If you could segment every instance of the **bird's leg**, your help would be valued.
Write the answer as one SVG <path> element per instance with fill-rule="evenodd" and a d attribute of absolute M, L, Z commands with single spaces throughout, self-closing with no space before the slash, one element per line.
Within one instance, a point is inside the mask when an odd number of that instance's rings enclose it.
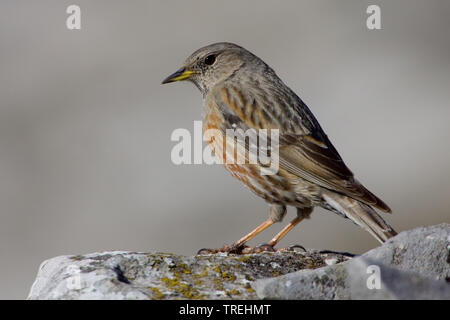
<path fill-rule="evenodd" d="M 303 218 L 298 216 L 295 218 L 287 225 L 276 235 L 269 241 L 268 245 L 272 247 L 274 247 L 281 239 L 285 237 L 287 233 L 297 225 Z"/>
<path fill-rule="evenodd" d="M 266 220 L 261 224 L 253 230 L 241 238 L 232 245 L 232 249 L 237 250 L 241 249 L 245 244 L 245 243 L 253 238 L 267 228 L 274 224 L 274 221 L 269 218 Z"/>
<path fill-rule="evenodd" d="M 287 233 L 291 230 L 300 222 L 304 219 L 309 217 L 313 209 L 314 208 L 297 208 L 297 217 L 295 218 L 287 225 L 277 234 L 269 241 L 269 243 L 261 246 L 259 247 L 263 250 L 260 251 L 274 251 L 273 247 L 283 238 L 285 237 Z M 272 247 L 272 250 L 268 249 Z"/>
<path fill-rule="evenodd" d="M 263 231 L 275 223 L 282 221 L 282 220 L 286 213 L 286 207 L 282 205 L 271 204 L 270 209 L 269 218 L 253 230 L 237 241 L 233 245 L 229 246 L 225 246 L 220 249 L 203 249 L 199 250 L 197 254 L 207 254 L 220 252 L 237 253 L 243 253 L 243 248 L 247 252 L 249 252 L 255 248 L 245 248 L 245 243 L 250 240 Z"/>
<path fill-rule="evenodd" d="M 267 228 L 277 222 L 282 221 L 286 213 L 286 206 L 273 204 L 270 207 L 269 218 L 256 228 L 246 235 L 234 243 L 232 246 L 233 249 L 238 250 L 242 249 L 245 243 L 253 238 Z"/>
<path fill-rule="evenodd" d="M 275 222 L 269 218 L 253 230 L 237 241 L 230 246 L 226 245 L 222 248 L 218 249 L 202 249 L 197 252 L 197 254 L 211 254 L 220 252 L 235 253 L 241 253 L 245 246 L 245 243 L 270 226 Z"/>

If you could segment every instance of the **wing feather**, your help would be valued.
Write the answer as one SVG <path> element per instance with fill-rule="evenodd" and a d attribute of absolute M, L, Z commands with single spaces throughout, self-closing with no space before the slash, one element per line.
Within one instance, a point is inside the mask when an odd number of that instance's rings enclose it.
<path fill-rule="evenodd" d="M 317 139 L 307 135 L 294 135 L 286 134 L 280 136 L 280 166 L 291 173 L 317 184 L 325 188 L 336 191 L 375 207 L 386 212 L 391 212 L 390 208 L 381 200 L 374 195 L 355 179 L 353 173 L 349 170 L 336 150 L 327 137 L 325 135 L 325 140 L 318 143 L 312 142 Z"/>
<path fill-rule="evenodd" d="M 227 127 L 240 128 L 245 130 L 249 128 L 260 129 L 271 129 L 276 128 L 280 129 L 279 158 L 280 167 L 297 176 L 323 187 L 340 193 L 387 212 L 391 212 L 390 208 L 355 179 L 353 174 L 345 164 L 337 151 L 332 144 L 307 106 L 291 91 L 285 93 L 296 98 L 284 102 L 280 100 L 276 101 L 278 108 L 273 107 L 274 102 L 260 97 L 270 97 L 271 95 L 264 86 L 251 86 L 262 92 L 241 92 L 233 84 L 229 86 L 222 86 L 216 93 L 211 95 L 215 103 L 225 119 L 232 119 L 233 123 L 229 123 Z M 283 93 L 276 91 L 275 96 Z M 250 106 L 252 112 L 247 112 Z"/>

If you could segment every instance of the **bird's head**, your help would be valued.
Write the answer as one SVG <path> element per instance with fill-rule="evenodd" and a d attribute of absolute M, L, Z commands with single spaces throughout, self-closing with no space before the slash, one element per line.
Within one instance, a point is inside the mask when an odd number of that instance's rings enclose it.
<path fill-rule="evenodd" d="M 248 61 L 253 60 L 259 60 L 258 58 L 245 49 L 235 44 L 231 43 L 222 42 L 209 45 L 199 49 L 189 56 L 182 67 L 174 73 L 167 77 L 162 83 L 164 84 L 184 80 L 188 80 L 194 83 L 198 88 L 204 94 L 217 84 L 227 79 L 240 69 L 245 66 Z"/>

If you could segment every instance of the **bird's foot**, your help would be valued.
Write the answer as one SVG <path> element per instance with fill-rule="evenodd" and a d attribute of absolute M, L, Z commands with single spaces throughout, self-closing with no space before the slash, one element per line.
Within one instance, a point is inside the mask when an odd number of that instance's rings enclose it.
<path fill-rule="evenodd" d="M 240 252 L 242 254 L 249 254 L 265 252 L 301 252 L 299 251 L 305 252 L 307 251 L 303 246 L 299 245 L 295 245 L 285 248 L 274 248 L 274 246 L 270 244 L 262 244 L 260 245 L 255 247 L 251 247 L 247 246 L 243 247 Z"/>
<path fill-rule="evenodd" d="M 215 254 L 220 252 L 220 249 L 205 248 L 201 248 L 203 249 L 198 250 L 197 255 L 202 255 Z"/>
<path fill-rule="evenodd" d="M 288 247 L 282 250 L 287 251 L 301 252 L 305 252 L 307 251 L 303 246 L 296 244 L 298 245 L 293 245 Z"/>
<path fill-rule="evenodd" d="M 330 250 L 322 250 L 318 252 L 321 254 L 336 254 L 345 256 L 351 258 L 358 256 L 358 254 L 355 254 L 347 252 L 341 252 Z"/>
<path fill-rule="evenodd" d="M 241 253 L 244 254 L 251 254 L 265 252 L 275 252 L 276 250 L 274 247 L 268 244 L 261 244 L 261 245 L 253 247 L 249 247 L 247 246 L 244 248 L 243 248 Z"/>
<path fill-rule="evenodd" d="M 296 252 L 301 251 L 306 252 L 306 250 L 303 246 L 299 245 L 295 245 L 285 248 L 275 249 L 272 245 L 268 244 L 263 244 L 253 247 L 244 245 L 238 246 L 233 245 L 229 246 L 230 245 L 225 245 L 221 248 L 215 249 L 211 249 L 207 248 L 201 249 L 197 252 L 197 255 L 215 254 L 219 253 L 236 254 L 252 254 L 266 252 L 292 252 L 292 251 Z"/>
<path fill-rule="evenodd" d="M 238 246 L 231 245 L 233 246 L 225 245 L 221 248 L 214 249 L 206 248 L 200 249 L 197 253 L 197 255 L 215 254 L 219 253 L 236 254 L 241 254 L 244 249 L 248 247 L 244 245 L 238 247 Z"/>
<path fill-rule="evenodd" d="M 216 249 L 207 249 L 209 248 L 200 249 L 197 253 L 197 255 L 214 254 L 220 253 L 235 254 L 248 254 L 266 252 L 275 252 L 276 250 L 271 245 L 267 244 L 262 244 L 262 245 L 254 247 L 243 245 L 238 246 L 234 245 L 228 246 L 230 245 L 224 245 L 224 247 Z"/>

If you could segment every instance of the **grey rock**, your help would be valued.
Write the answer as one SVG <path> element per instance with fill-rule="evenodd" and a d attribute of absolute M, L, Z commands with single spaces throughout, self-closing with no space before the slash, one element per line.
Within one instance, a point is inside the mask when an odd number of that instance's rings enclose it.
<path fill-rule="evenodd" d="M 401 271 L 397 269 L 383 265 L 376 261 L 363 257 L 358 257 L 348 262 L 315 270 L 306 270 L 292 273 L 276 278 L 256 280 L 252 285 L 260 299 L 266 299 L 359 299 L 450 299 L 450 283 L 427 278 L 418 274 Z M 374 274 L 367 271 L 377 267 L 380 276 L 379 287 L 376 281 L 372 281 Z"/>
<path fill-rule="evenodd" d="M 281 275 L 304 269 L 320 268 L 327 265 L 327 261 L 342 262 L 350 258 L 337 254 L 321 254 L 314 250 L 305 252 L 283 252 L 242 255 L 228 255 L 222 254 L 190 256 L 184 256 L 162 253 L 112 252 L 95 253 L 86 255 L 56 257 L 42 263 L 35 282 L 30 291 L 28 299 L 258 299 L 250 284 L 253 280 Z"/>
<path fill-rule="evenodd" d="M 450 270 L 449 249 L 450 224 L 441 224 L 436 226 L 415 229 L 402 233 L 391 239 L 380 247 L 372 250 L 361 256 L 340 264 L 325 267 L 315 270 L 304 270 L 275 278 L 258 280 L 252 284 L 259 298 L 266 299 L 450 299 L 450 283 L 448 283 Z M 377 273 L 380 277 L 376 278 Z"/>
<path fill-rule="evenodd" d="M 28 299 L 259 299 L 450 299 L 450 224 L 441 224 L 435 226 L 419 228 L 401 233 L 381 246 L 353 259 L 338 253 L 321 253 L 315 249 L 302 252 L 290 251 L 241 255 L 214 254 L 210 255 L 184 256 L 164 253 L 106 252 L 83 255 L 57 257 L 41 263 L 36 280 L 29 293 Z"/>
<path fill-rule="evenodd" d="M 433 226 L 416 228 L 408 231 L 402 232 L 379 247 L 367 252 L 363 256 L 407 272 L 415 272 L 425 276 L 440 280 L 450 279 L 450 224 L 446 223 Z"/>

